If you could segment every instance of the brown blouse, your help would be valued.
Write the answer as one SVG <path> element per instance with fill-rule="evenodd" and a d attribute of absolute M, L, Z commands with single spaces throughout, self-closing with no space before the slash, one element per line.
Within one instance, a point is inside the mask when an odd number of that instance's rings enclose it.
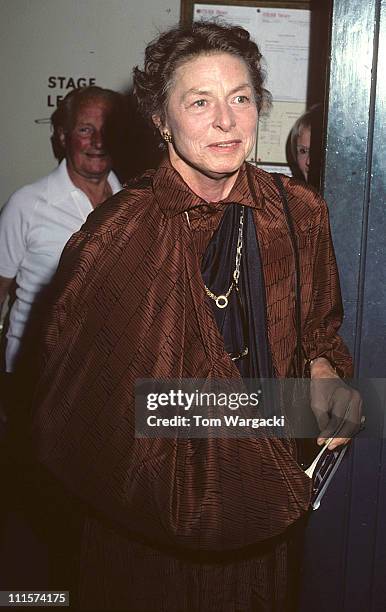
<path fill-rule="evenodd" d="M 207 204 L 192 192 L 166 160 L 156 172 L 151 172 L 136 185 L 124 189 L 92 213 L 81 230 L 74 235 L 66 246 L 55 282 L 55 298 L 43 340 L 43 370 L 38 388 L 34 424 L 34 437 L 40 460 L 75 493 L 88 502 L 95 510 L 124 528 L 128 542 L 132 534 L 154 544 L 178 550 L 223 551 L 246 547 L 281 533 L 308 509 L 311 484 L 294 459 L 293 444 L 281 439 L 134 439 L 134 385 L 136 378 L 174 378 L 239 377 L 238 371 L 226 353 L 204 291 L 199 262 L 228 202 L 237 202 L 253 208 L 266 287 L 268 334 L 276 376 L 284 377 L 292 374 L 296 341 L 294 302 L 294 260 L 281 200 L 271 176 L 256 168 L 253 173 L 258 200 L 251 198 L 244 166 L 227 200 Z M 319 355 L 326 355 L 342 375 L 350 373 L 351 359 L 337 332 L 343 318 L 337 271 L 329 228 L 327 206 L 318 194 L 296 181 L 283 176 L 301 255 L 302 331 L 304 362 Z"/>

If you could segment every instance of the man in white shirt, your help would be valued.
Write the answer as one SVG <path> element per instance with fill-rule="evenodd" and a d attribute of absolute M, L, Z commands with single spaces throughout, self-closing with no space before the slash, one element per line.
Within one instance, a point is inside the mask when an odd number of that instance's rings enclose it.
<path fill-rule="evenodd" d="M 30 185 L 24 186 L 13 194 L 4 207 L 0 216 L 0 308 L 8 293 L 15 289 L 15 296 L 11 303 L 5 351 L 5 372 L 13 372 L 20 356 L 24 337 L 32 312 L 38 311 L 39 299 L 55 273 L 63 248 L 72 234 L 78 230 L 95 207 L 122 188 L 112 169 L 112 155 L 108 145 L 108 129 L 112 126 L 117 127 L 122 106 L 122 96 L 115 92 L 93 86 L 70 92 L 52 115 L 53 136 L 52 141 L 54 151 L 61 163 L 53 172 Z"/>
<path fill-rule="evenodd" d="M 26 433 L 29 422 L 27 408 L 31 382 L 33 385 L 33 361 L 28 354 L 34 343 L 35 319 L 39 322 L 45 292 L 55 272 L 64 246 L 73 233 L 79 229 L 93 209 L 122 188 L 112 169 L 114 153 L 114 138 L 124 125 L 124 98 L 118 93 L 94 86 L 70 92 L 51 116 L 53 130 L 52 143 L 54 152 L 60 163 L 53 172 L 31 184 L 21 188 L 10 197 L 0 214 L 0 309 L 7 295 L 11 296 L 7 336 L 1 340 L 5 347 L 5 374 L 1 379 L 0 402 L 0 464 L 3 486 L 8 492 L 8 503 L 1 506 L 0 525 L 9 534 L 5 539 L 14 542 L 20 539 L 19 532 L 28 534 L 30 545 L 24 548 L 24 559 L 8 569 L 10 576 L 20 577 L 29 572 L 32 558 L 35 571 L 40 577 L 40 586 L 48 584 L 45 566 L 53 567 L 54 581 L 72 571 L 71 557 L 77 554 L 79 513 L 71 506 L 71 510 L 66 510 L 63 498 L 52 491 L 48 501 L 36 497 L 43 475 L 34 476 L 34 464 L 28 446 Z M 42 524 L 37 527 L 36 518 L 47 507 L 53 508 L 52 515 L 57 517 L 56 531 L 45 536 L 45 542 L 30 533 L 42 532 Z M 7 558 L 7 550 L 0 549 L 0 557 Z M 41 522 L 50 526 L 51 522 L 45 515 Z M 58 524 L 63 537 L 58 544 Z M 15 377 L 19 364 L 21 377 Z M 45 558 L 49 547 L 50 562 Z"/>

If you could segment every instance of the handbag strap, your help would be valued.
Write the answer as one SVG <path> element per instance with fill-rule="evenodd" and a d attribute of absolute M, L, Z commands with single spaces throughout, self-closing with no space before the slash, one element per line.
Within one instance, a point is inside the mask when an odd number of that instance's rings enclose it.
<path fill-rule="evenodd" d="M 288 228 L 294 256 L 296 285 L 295 304 L 296 330 L 297 342 L 296 348 L 297 366 L 297 375 L 301 377 L 303 368 L 302 365 L 303 361 L 302 354 L 302 340 L 301 301 L 300 272 L 300 263 L 299 250 L 293 221 L 288 203 L 287 195 L 280 176 L 278 173 L 272 173 L 276 185 L 280 194 Z"/>

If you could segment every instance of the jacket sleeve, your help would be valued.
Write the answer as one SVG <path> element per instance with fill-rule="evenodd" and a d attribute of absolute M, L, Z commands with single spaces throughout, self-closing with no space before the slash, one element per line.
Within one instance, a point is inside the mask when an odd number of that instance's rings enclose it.
<path fill-rule="evenodd" d="M 312 238 L 315 242 L 311 296 L 310 308 L 303 324 L 302 345 L 306 364 L 311 360 L 320 356 L 327 358 L 340 376 L 347 377 L 352 376 L 352 360 L 348 350 L 338 333 L 343 319 L 343 310 L 338 272 L 329 223 L 327 203 L 320 199 L 320 214 L 315 216 Z"/>
<path fill-rule="evenodd" d="M 85 285 L 85 280 L 89 278 L 100 249 L 100 240 L 93 238 L 86 232 L 80 230 L 71 237 L 63 251 L 59 265 L 48 294 L 45 306 L 45 316 L 36 350 L 39 370 L 43 370 L 56 346 L 62 333 L 65 329 L 68 321 L 73 315 L 73 307 L 81 300 L 82 289 Z"/>

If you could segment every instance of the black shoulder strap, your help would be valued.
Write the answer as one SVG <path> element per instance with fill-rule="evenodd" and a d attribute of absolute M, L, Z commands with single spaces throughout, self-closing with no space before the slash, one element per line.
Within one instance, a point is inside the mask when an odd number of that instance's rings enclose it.
<path fill-rule="evenodd" d="M 294 256 L 296 280 L 296 297 L 295 310 L 296 322 L 297 344 L 296 350 L 297 362 L 297 375 L 302 376 L 303 367 L 302 348 L 302 332 L 301 309 L 300 267 L 300 262 L 298 245 L 292 217 L 288 203 L 287 195 L 281 179 L 280 175 L 276 173 L 272 173 L 276 185 L 280 194 L 288 228 Z"/>
<path fill-rule="evenodd" d="M 152 180 L 154 171 L 148 171 L 143 174 L 139 176 L 130 178 L 123 184 L 123 188 L 146 189 L 152 185 Z"/>

